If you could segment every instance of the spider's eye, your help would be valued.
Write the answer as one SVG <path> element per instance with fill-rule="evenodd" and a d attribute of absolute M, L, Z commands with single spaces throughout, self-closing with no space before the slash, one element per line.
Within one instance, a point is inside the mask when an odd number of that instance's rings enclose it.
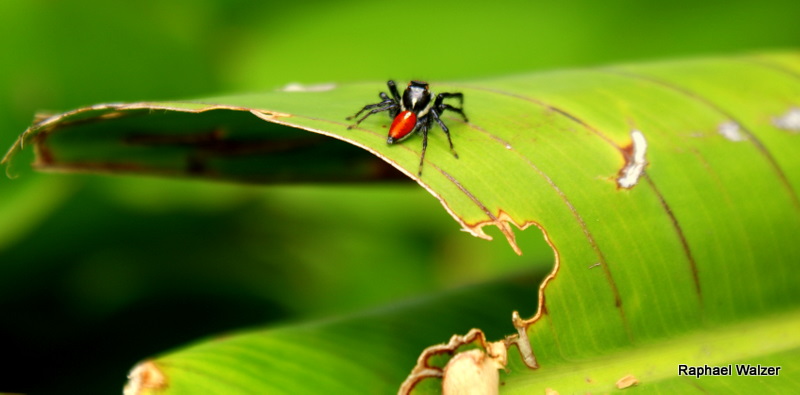
<path fill-rule="evenodd" d="M 412 87 L 421 88 L 427 91 L 429 88 L 429 84 L 423 81 L 412 81 L 409 83 L 409 87 Z"/>

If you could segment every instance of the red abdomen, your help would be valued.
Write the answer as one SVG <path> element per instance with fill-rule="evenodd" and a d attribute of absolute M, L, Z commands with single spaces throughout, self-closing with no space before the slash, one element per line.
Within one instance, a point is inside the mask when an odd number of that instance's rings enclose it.
<path fill-rule="evenodd" d="M 396 116 L 390 128 L 389 135 L 387 142 L 391 144 L 404 138 L 413 131 L 417 121 L 416 115 L 411 111 L 403 111 Z"/>

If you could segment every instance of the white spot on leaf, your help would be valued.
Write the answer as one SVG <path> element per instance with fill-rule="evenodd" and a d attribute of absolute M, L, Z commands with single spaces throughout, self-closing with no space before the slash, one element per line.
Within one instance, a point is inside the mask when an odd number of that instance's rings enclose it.
<path fill-rule="evenodd" d="M 477 395 L 484 394 L 497 394 L 499 390 L 499 370 L 505 368 L 507 361 L 507 351 L 503 341 L 488 343 L 488 348 L 485 353 L 482 349 L 474 349 L 456 354 L 445 366 L 442 385 L 443 394 L 473 394 Z"/>
<path fill-rule="evenodd" d="M 773 125 L 781 129 L 795 133 L 800 132 L 800 108 L 796 107 L 793 107 L 785 114 L 779 117 L 773 119 Z"/>
<path fill-rule="evenodd" d="M 740 125 L 736 122 L 732 121 L 727 121 L 722 123 L 718 127 L 718 131 L 722 136 L 731 141 L 735 142 L 746 141 L 746 136 L 742 133 Z"/>
<path fill-rule="evenodd" d="M 631 132 L 632 144 L 632 153 L 626 165 L 622 170 L 617 182 L 620 187 L 629 189 L 636 185 L 647 163 L 645 157 L 647 147 L 647 143 L 642 132 L 638 130 L 634 130 Z"/>
<path fill-rule="evenodd" d="M 408 395 L 420 381 L 431 378 L 442 378 L 442 389 L 444 394 L 497 394 L 499 390 L 499 370 L 505 368 L 507 363 L 507 353 L 510 346 L 509 338 L 495 342 L 488 342 L 482 330 L 474 328 L 464 335 L 453 335 L 448 342 L 427 347 L 420 355 L 414 368 L 398 390 L 398 395 Z M 443 369 L 429 362 L 432 357 L 443 354 L 454 355 Z M 476 342 L 479 347 L 462 352 L 457 352 L 458 348 Z"/>
<path fill-rule="evenodd" d="M 336 83 L 328 83 L 312 85 L 305 85 L 298 83 L 290 83 L 278 90 L 285 92 L 321 92 L 333 90 L 336 86 Z"/>
<path fill-rule="evenodd" d="M 624 389 L 639 384 L 639 382 L 635 377 L 635 376 L 629 374 L 619 379 L 616 383 L 616 387 L 619 389 Z"/>
<path fill-rule="evenodd" d="M 538 319 L 536 316 L 528 320 L 523 320 L 517 311 L 512 311 L 512 322 L 518 333 L 515 340 L 513 336 L 506 339 L 511 344 L 515 344 L 517 347 L 526 365 L 532 369 L 537 369 L 539 366 L 533 353 L 530 341 L 527 335 L 527 330 L 531 323 Z M 545 284 L 549 281 L 545 280 Z M 541 287 L 540 289 L 540 296 L 541 294 Z"/>
<path fill-rule="evenodd" d="M 153 361 L 147 361 L 136 365 L 128 375 L 128 381 L 124 387 L 123 392 L 124 395 L 137 395 L 146 390 L 162 390 L 167 387 L 167 379 Z"/>

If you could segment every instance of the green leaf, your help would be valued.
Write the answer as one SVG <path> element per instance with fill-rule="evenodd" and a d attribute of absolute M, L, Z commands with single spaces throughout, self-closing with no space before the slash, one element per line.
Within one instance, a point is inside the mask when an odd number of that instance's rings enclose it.
<path fill-rule="evenodd" d="M 445 115 L 459 158 L 451 156 L 445 135 L 433 129 L 422 176 L 417 178 L 420 138 L 389 146 L 385 140 L 390 119 L 376 114 L 351 130 L 344 118 L 375 99 L 380 83 L 344 84 L 179 102 L 98 105 L 47 118 L 31 127 L 5 159 L 32 142 L 37 152 L 36 167 L 45 170 L 125 172 L 265 182 L 387 179 L 395 176 L 378 157 L 431 191 L 463 229 L 478 237 L 489 238 L 482 227 L 495 224 L 516 250 L 514 227 L 541 229 L 557 256 L 554 269 L 541 285 L 538 304 L 531 298 L 517 300 L 522 307 L 539 312 L 530 320 L 515 320 L 521 345 L 529 339 L 540 368 L 532 371 L 512 352 L 504 391 L 538 392 L 548 387 L 563 392 L 610 391 L 616 379 L 632 373 L 643 390 L 722 389 L 728 383 L 718 380 L 677 377 L 678 364 L 756 363 L 785 366 L 782 376 L 738 379 L 752 390 L 797 388 L 787 374 L 798 361 L 800 336 L 795 330 L 800 299 L 795 263 L 800 261 L 800 245 L 795 240 L 800 228 L 800 158 L 797 154 L 800 104 L 800 53 L 786 52 L 723 58 L 713 58 L 552 72 L 432 85 L 434 92 L 463 92 L 468 124 L 456 116 Z M 203 376 L 200 386 L 220 390 L 335 390 L 344 388 L 369 392 L 396 387 L 411 361 L 395 362 L 393 351 L 410 349 L 405 337 L 425 337 L 424 345 L 447 340 L 438 329 L 459 321 L 454 315 L 431 319 L 429 327 L 397 332 L 398 340 L 354 318 L 333 342 L 325 340 L 336 327 L 321 324 L 309 333 L 300 326 L 235 336 L 232 341 L 204 343 L 154 360 L 178 391 Z M 327 365 L 313 381 L 298 372 L 310 365 Z M 241 374 L 204 375 L 216 363 Z M 269 352 L 280 352 L 281 370 L 266 362 Z M 393 368 L 382 371 L 373 358 L 384 355 Z M 335 362 L 358 347 L 348 359 L 362 368 Z M 226 346 L 246 343 L 247 351 Z M 367 374 L 363 366 L 376 366 Z"/>
<path fill-rule="evenodd" d="M 395 391 L 414 363 L 420 350 L 429 344 L 431 338 L 447 338 L 466 323 L 482 322 L 487 324 L 486 330 L 496 336 L 502 336 L 509 310 L 531 294 L 528 283 L 534 279 L 526 275 L 519 279 L 507 279 L 424 298 L 358 315 L 317 322 L 252 331 L 205 341 L 159 358 L 146 368 L 157 370 L 166 377 L 166 383 L 155 387 L 166 387 L 169 393 L 265 393 L 390 393 Z M 144 378 L 154 383 L 153 374 Z"/>

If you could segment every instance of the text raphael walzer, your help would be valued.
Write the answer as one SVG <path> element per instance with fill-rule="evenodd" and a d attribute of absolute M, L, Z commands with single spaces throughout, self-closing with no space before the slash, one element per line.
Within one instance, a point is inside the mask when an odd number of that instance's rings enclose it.
<path fill-rule="evenodd" d="M 744 364 L 713 366 L 706 365 L 698 366 L 691 366 L 683 364 L 678 364 L 678 376 L 694 376 L 699 379 L 702 376 L 732 376 L 734 372 L 739 376 L 779 376 L 782 366 L 768 366 Z"/>

